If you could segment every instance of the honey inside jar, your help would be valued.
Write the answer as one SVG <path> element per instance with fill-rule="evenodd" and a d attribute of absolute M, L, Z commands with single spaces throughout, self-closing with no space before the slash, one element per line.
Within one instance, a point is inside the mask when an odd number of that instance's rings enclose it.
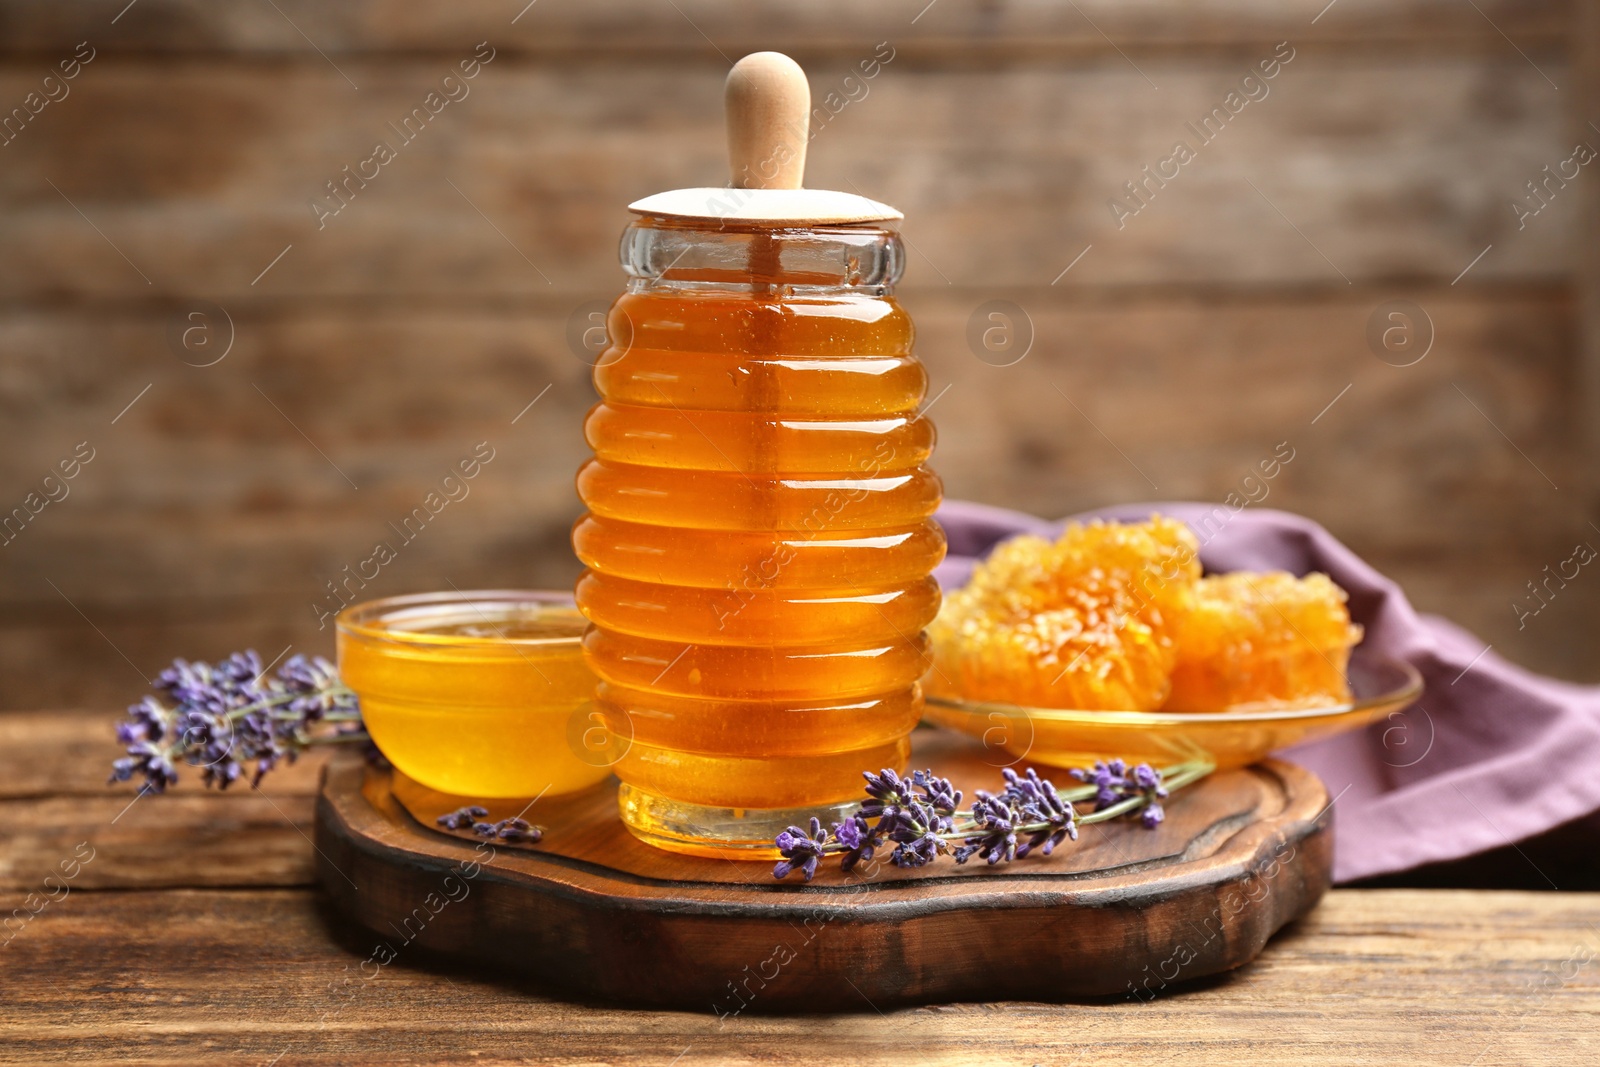
<path fill-rule="evenodd" d="M 713 231 L 646 217 L 624 236 L 624 263 L 637 280 L 610 310 L 608 348 L 594 371 L 600 400 L 585 424 L 594 458 L 579 471 L 578 490 L 589 512 L 574 529 L 573 546 L 588 569 L 577 586 L 577 604 L 594 625 L 584 641 L 589 662 L 601 680 L 596 703 L 614 733 L 632 742 L 615 769 L 627 786 L 652 797 L 711 807 L 784 809 L 843 801 L 860 793 L 861 770 L 904 766 L 922 702 L 917 680 L 929 665 L 924 628 L 937 612 L 940 592 L 930 574 L 944 554 L 944 538 L 931 518 L 940 498 L 940 482 L 925 464 L 935 443 L 932 425 L 918 415 L 928 380 L 912 351 L 912 322 L 888 291 L 899 270 L 899 237 L 876 225 L 783 231 L 727 225 Z"/>
<path fill-rule="evenodd" d="M 399 770 L 432 789 L 469 798 L 530 797 L 574 792 L 603 780 L 611 773 L 602 746 L 586 745 L 595 678 L 584 663 L 580 642 L 586 623 L 565 594 L 509 591 L 491 591 L 397 597 L 349 607 L 337 619 L 338 666 L 342 680 L 359 694 L 363 719 L 376 745 Z"/>

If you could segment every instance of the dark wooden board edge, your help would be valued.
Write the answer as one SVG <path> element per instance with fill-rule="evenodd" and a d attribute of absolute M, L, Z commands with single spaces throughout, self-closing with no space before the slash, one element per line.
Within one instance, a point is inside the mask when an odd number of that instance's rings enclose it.
<path fill-rule="evenodd" d="M 1174 864 L 1161 875 L 1138 871 L 1094 879 L 972 879 L 932 886 L 862 883 L 847 890 L 774 885 L 752 864 L 753 885 L 687 885 L 675 895 L 519 853 L 511 857 L 415 827 L 398 807 L 381 812 L 362 794 L 360 766 L 330 766 L 317 805 L 318 875 L 339 915 L 375 938 L 369 957 L 377 966 L 417 949 L 531 981 L 548 992 L 636 1005 L 713 1011 L 722 1016 L 767 1010 L 859 1010 L 940 1001 L 1017 999 L 1043 1001 L 1114 995 L 1143 998 L 1253 960 L 1276 931 L 1307 912 L 1330 886 L 1331 812 L 1322 783 L 1302 769 L 1271 760 L 1262 767 L 1284 782 L 1289 804 L 1277 816 L 1240 829 L 1208 858 Z"/>

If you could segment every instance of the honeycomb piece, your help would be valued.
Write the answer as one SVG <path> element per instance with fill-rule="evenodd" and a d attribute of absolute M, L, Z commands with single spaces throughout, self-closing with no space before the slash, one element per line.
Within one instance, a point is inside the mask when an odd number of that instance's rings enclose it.
<path fill-rule="evenodd" d="M 1187 712 L 1318 707 L 1345 703 L 1352 699 L 1345 675 L 1351 649 L 1361 639 L 1361 627 L 1350 622 L 1344 591 L 1323 574 L 1314 573 L 1302 579 L 1283 572 L 1257 573 L 1238 572 L 1202 579 L 1195 588 L 1192 605 L 1176 627 L 1177 660 L 1164 710 Z"/>
<path fill-rule="evenodd" d="M 1177 655 L 1172 636 L 1173 623 L 1185 612 L 1200 570 L 1195 539 L 1184 524 L 1157 516 L 1139 525 L 1097 522 L 1069 527 L 1057 542 L 1026 535 L 1003 543 L 977 569 L 967 585 L 946 597 L 939 616 L 929 628 L 935 651 L 935 666 L 926 683 L 930 692 L 977 700 L 1044 707 L 1102 710 L 1152 710 L 1162 705 Z"/>

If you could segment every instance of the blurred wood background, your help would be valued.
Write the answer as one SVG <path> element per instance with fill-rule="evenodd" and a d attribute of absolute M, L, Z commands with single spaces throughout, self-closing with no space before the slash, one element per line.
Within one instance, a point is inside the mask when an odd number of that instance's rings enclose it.
<path fill-rule="evenodd" d="M 931 371 L 947 495 L 1056 516 L 1114 501 L 1223 498 L 1285 440 L 1296 452 L 1260 504 L 1308 513 L 1404 585 L 1420 608 L 1454 617 L 1512 660 L 1571 679 L 1600 680 L 1600 572 L 1586 567 L 1520 628 L 1516 606 L 1583 541 L 1600 548 L 1592 438 L 1600 403 L 1596 250 L 1600 163 L 1544 188 L 1548 206 L 1521 221 L 1514 207 L 1583 143 L 1600 147 L 1595 5 L 1579 1 L 1297 0 L 795 3 L 778 0 L 464 0 L 453 4 L 5 0 L 0 3 L 0 116 L 22 106 L 0 154 L 0 508 L 17 507 L 81 441 L 95 456 L 0 552 L 0 699 L 5 707 L 124 704 L 171 656 L 211 657 L 239 647 L 333 652 L 316 619 L 329 580 L 357 563 L 481 441 L 496 458 L 365 590 L 372 595 L 473 586 L 567 586 L 577 573 L 566 544 L 591 386 L 568 326 L 621 288 L 614 252 L 628 202 L 651 191 L 724 181 L 720 82 L 732 58 L 763 47 L 789 51 L 807 66 L 816 99 L 854 95 L 811 142 L 809 185 L 859 190 L 904 209 L 912 258 L 902 291 Z M 1181 139 L 1286 40 L 1294 59 L 1120 229 L 1107 203 Z M 321 228 L 310 204 L 371 151 L 484 41 L 494 59 Z M 1024 308 L 1034 333 L 1028 356 L 1003 368 L 975 357 L 965 338 L 975 309 L 999 298 Z M 1380 305 L 1401 298 L 1425 308 L 1434 340 L 1421 362 L 1397 368 L 1368 347 L 1368 322 Z M 222 359 L 212 365 L 172 337 L 198 323 Z M 870 82 L 845 80 L 883 41 L 894 56 Z M 83 42 L 94 54 L 70 82 L 44 82 Z"/>

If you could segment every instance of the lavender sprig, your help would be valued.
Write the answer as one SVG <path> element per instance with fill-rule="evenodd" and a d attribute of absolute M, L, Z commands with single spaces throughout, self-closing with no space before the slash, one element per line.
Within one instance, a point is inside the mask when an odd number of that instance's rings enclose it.
<path fill-rule="evenodd" d="M 438 817 L 435 823 L 446 830 L 469 831 L 479 837 L 498 840 L 514 844 L 534 844 L 542 840 L 543 829 L 519 817 L 512 817 L 494 822 L 482 821 L 489 813 L 487 809 L 479 805 L 469 805 Z"/>
<path fill-rule="evenodd" d="M 225 790 L 253 764 L 252 786 L 281 762 L 293 763 L 311 744 L 371 742 L 362 725 L 356 693 L 341 683 L 333 665 L 321 657 L 293 656 L 269 679 L 255 650 L 235 653 L 215 665 L 178 659 L 155 678 L 156 693 L 129 707 L 129 718 L 117 726 L 117 735 L 128 756 L 114 761 L 109 782 L 127 781 L 142 774 L 146 791 L 161 792 L 177 781 L 179 763 L 199 767 L 205 783 Z"/>
<path fill-rule="evenodd" d="M 918 770 L 905 779 L 891 769 L 865 773 L 867 798 L 855 814 L 824 832 L 818 819 L 812 819 L 809 830 L 791 826 L 774 840 L 782 859 L 773 870 L 779 880 L 796 870 L 809 882 L 826 855 L 841 855 L 842 871 L 870 859 L 886 841 L 896 845 L 889 862 L 902 867 L 920 867 L 947 853 L 960 865 L 975 856 L 994 864 L 1023 858 L 1036 851 L 1045 856 L 1067 839 L 1077 840 L 1077 826 L 1105 821 L 1138 812 L 1145 828 L 1154 830 L 1165 817 L 1160 801 L 1172 791 L 1197 781 L 1215 768 L 1209 761 L 1196 760 L 1159 770 L 1142 763 L 1131 767 L 1123 760 L 1114 760 L 1069 773 L 1085 785 L 1062 790 L 1030 768 L 1022 776 L 1008 768 L 1002 772 L 1005 784 L 999 793 L 978 791 L 969 810 L 960 811 L 962 793 L 930 770 Z M 1074 810 L 1074 801 L 1092 805 L 1085 815 Z"/>

